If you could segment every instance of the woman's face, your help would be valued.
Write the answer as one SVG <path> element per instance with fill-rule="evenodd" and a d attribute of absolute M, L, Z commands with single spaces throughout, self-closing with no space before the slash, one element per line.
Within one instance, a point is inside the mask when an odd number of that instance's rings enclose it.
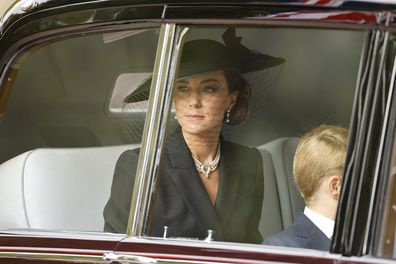
<path fill-rule="evenodd" d="M 211 72 L 193 75 L 182 79 L 177 80 L 174 92 L 174 100 L 176 111 L 176 116 L 178 121 L 184 132 L 192 134 L 219 133 L 225 114 L 235 103 L 237 95 L 237 92 L 230 93 L 228 89 L 226 80 L 222 71 L 214 71 L 216 72 Z"/>

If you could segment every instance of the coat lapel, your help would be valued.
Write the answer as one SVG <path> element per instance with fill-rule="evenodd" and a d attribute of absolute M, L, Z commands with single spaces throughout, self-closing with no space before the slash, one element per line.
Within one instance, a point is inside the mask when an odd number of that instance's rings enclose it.
<path fill-rule="evenodd" d="M 230 145 L 223 141 L 222 140 L 221 151 L 220 176 L 219 184 L 219 188 L 216 201 L 216 204 L 215 204 L 221 218 L 223 225 L 226 223 L 232 212 L 236 201 L 239 196 L 239 190 L 241 175 L 240 167 L 234 166 L 235 162 L 233 158 L 233 151 Z"/>
<path fill-rule="evenodd" d="M 204 233 L 206 233 L 209 228 L 215 231 L 215 237 L 220 240 L 223 236 L 219 223 L 216 210 L 212 205 L 208 195 L 202 183 L 196 170 L 188 148 L 185 142 L 180 129 L 179 129 L 169 137 L 166 149 L 169 160 L 170 168 L 168 169 L 169 173 L 169 177 L 175 185 L 180 193 L 182 198 Z"/>

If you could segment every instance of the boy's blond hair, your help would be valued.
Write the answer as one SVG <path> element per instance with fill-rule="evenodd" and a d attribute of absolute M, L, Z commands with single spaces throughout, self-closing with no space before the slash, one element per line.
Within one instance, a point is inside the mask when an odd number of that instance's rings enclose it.
<path fill-rule="evenodd" d="M 318 189 L 323 180 L 327 177 L 335 175 L 342 176 L 346 154 L 348 135 L 348 130 L 344 128 L 330 125 L 322 125 L 311 130 L 300 139 L 294 159 L 293 168 L 294 178 L 298 188 L 306 203 L 310 202 L 312 197 Z"/>

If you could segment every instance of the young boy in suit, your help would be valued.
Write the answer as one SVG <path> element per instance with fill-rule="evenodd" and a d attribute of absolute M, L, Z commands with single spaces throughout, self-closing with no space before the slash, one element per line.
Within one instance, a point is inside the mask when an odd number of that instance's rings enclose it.
<path fill-rule="evenodd" d="M 270 245 L 292 247 L 306 248 L 324 250 L 328 251 L 330 248 L 331 238 L 333 234 L 334 224 L 340 192 L 347 147 L 348 133 L 346 129 L 340 127 L 328 125 L 322 125 L 310 131 L 301 138 L 297 147 L 293 165 L 293 171 L 295 182 L 299 190 L 305 201 L 306 206 L 303 212 L 298 215 L 291 226 L 290 226 L 283 231 L 265 239 L 264 244 Z"/>

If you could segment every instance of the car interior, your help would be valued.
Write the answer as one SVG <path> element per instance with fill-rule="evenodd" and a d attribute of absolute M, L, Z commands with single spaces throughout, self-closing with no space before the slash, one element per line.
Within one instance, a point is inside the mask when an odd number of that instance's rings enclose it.
<path fill-rule="evenodd" d="M 0 203 L 2 208 L 0 218 L 0 229 L 31 229 L 103 232 L 103 208 L 109 198 L 114 169 L 118 158 L 126 149 L 140 149 L 148 103 L 144 102 L 127 104 L 122 99 L 152 74 L 159 35 L 159 27 L 97 33 L 87 33 L 58 38 L 29 48 L 21 53 L 9 69 L 7 83 L 2 89 L 8 89 L 10 94 L 0 93 L 5 99 L 4 112 L 0 113 Z M 291 224 L 296 215 L 303 209 L 304 203 L 293 181 L 292 163 L 299 137 L 312 128 L 324 124 L 339 125 L 348 128 L 351 114 L 364 35 L 363 31 L 353 30 L 303 28 L 283 26 L 259 28 L 245 26 L 236 29 L 237 36 L 242 37 L 242 43 L 251 49 L 286 59 L 285 63 L 276 68 L 252 73 L 245 76 L 252 86 L 253 90 L 248 121 L 237 127 L 224 127 L 222 136 L 231 141 L 258 148 L 263 158 L 264 174 L 264 197 L 260 231 L 263 237 L 279 232 Z M 213 39 L 221 42 L 225 27 L 203 27 L 193 26 L 186 39 Z M 175 127 L 177 120 L 169 117 L 168 129 Z"/>

